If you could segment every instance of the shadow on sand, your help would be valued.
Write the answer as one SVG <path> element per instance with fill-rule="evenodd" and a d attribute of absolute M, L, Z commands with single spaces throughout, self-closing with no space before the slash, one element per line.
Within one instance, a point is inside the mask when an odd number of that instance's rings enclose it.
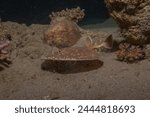
<path fill-rule="evenodd" d="M 100 68 L 103 64 L 103 62 L 99 60 L 85 61 L 57 61 L 47 60 L 43 62 L 41 66 L 42 69 L 47 71 L 60 73 L 63 74 L 71 74 L 75 73 L 86 72 L 94 70 Z"/>

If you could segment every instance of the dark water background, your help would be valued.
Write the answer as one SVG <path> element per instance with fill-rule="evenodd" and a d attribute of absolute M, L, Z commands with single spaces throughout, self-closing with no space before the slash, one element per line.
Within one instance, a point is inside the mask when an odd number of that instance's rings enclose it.
<path fill-rule="evenodd" d="M 28 25 L 37 23 L 38 24 L 47 24 L 50 22 L 49 15 L 52 11 L 59 11 L 66 8 L 74 8 L 78 6 L 85 10 L 86 17 L 84 19 L 80 24 L 82 25 L 99 24 L 101 24 L 97 26 L 107 25 L 105 26 L 115 26 L 115 24 L 108 18 L 110 18 L 104 2 L 104 0 L 1 0 L 0 5 L 0 16 L 3 21 L 12 21 L 20 23 L 24 23 Z"/>

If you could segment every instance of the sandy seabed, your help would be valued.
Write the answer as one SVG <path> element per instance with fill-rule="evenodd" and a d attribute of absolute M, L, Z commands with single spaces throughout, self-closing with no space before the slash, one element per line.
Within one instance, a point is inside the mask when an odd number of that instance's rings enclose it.
<path fill-rule="evenodd" d="M 43 34 L 47 29 L 50 25 L 44 25 L 34 24 L 27 26 L 23 24 L 19 24 L 14 22 L 4 22 L 3 24 L 9 28 L 12 36 L 12 47 L 13 49 L 11 57 L 12 57 L 12 64 L 0 71 L 0 99 L 91 99 L 95 100 L 104 99 L 150 99 L 150 61 L 146 60 L 141 61 L 137 63 L 129 64 L 122 62 L 117 61 L 116 58 L 115 52 L 104 53 L 100 53 L 100 58 L 103 62 L 103 65 L 99 68 L 80 72 L 78 66 L 71 67 L 71 69 L 66 69 L 65 73 L 59 73 L 40 69 L 43 62 L 41 59 L 42 55 L 52 49 L 48 45 L 43 43 L 42 38 L 43 38 Z M 115 40 L 119 40 L 120 38 L 118 35 L 118 29 L 114 28 L 107 28 L 103 29 L 95 28 L 97 29 L 92 28 L 91 30 L 104 30 L 112 33 Z M 76 71 L 74 73 L 71 71 Z"/>

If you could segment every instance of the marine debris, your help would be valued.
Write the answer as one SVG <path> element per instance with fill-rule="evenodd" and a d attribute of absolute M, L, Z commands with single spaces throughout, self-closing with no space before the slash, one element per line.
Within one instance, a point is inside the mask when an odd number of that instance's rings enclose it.
<path fill-rule="evenodd" d="M 68 9 L 67 7 L 65 10 L 64 10 L 56 12 L 53 12 L 48 16 L 52 19 L 50 20 L 54 20 L 56 18 L 60 17 L 64 17 L 69 20 L 73 21 L 77 23 L 83 19 L 85 15 L 84 10 L 85 9 L 82 9 L 79 7 L 75 8 Z"/>
<path fill-rule="evenodd" d="M 150 35 L 148 34 L 150 31 L 150 12 L 150 0 L 105 0 L 106 4 L 107 7 L 110 13 L 110 14 L 113 18 L 119 25 L 121 30 L 121 34 L 126 38 L 127 42 L 133 44 L 142 45 L 150 41 Z"/>
<path fill-rule="evenodd" d="M 123 61 L 129 63 L 133 63 L 133 62 L 141 60 L 145 58 L 145 53 L 142 47 L 133 45 L 130 44 L 125 42 L 126 43 L 121 43 L 119 46 L 119 50 L 117 52 L 117 58 L 119 61 Z"/>

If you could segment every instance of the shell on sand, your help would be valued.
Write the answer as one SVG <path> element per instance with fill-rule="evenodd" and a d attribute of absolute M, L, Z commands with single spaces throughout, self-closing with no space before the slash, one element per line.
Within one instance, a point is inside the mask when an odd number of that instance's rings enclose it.
<path fill-rule="evenodd" d="M 74 45 L 79 40 L 81 36 L 80 31 L 77 24 L 71 21 L 64 18 L 57 18 L 53 20 L 52 21 L 50 27 L 44 35 L 44 39 L 49 45 L 59 47 L 57 48 L 69 47 Z"/>

